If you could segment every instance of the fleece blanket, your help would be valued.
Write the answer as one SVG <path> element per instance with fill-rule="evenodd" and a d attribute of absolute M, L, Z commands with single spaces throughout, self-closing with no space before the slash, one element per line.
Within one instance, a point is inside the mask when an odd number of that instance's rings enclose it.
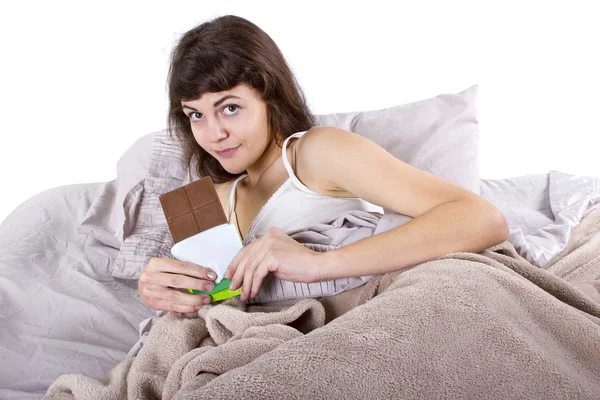
<path fill-rule="evenodd" d="M 234 298 L 190 314 L 168 313 L 156 323 L 137 356 L 123 361 L 99 381 L 79 375 L 60 376 L 47 392 L 47 399 L 156 399 L 333 399 L 435 398 L 536 399 L 597 399 L 600 390 L 600 209 L 587 215 L 572 233 L 568 245 L 544 269 L 534 266 L 518 254 L 508 241 L 479 253 L 453 253 L 405 270 L 374 276 L 363 285 L 330 297 L 288 300 L 264 304 L 245 304 Z"/>

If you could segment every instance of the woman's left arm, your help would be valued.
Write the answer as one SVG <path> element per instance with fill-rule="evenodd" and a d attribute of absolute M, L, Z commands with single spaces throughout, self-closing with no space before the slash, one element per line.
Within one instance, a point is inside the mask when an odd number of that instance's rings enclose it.
<path fill-rule="evenodd" d="M 449 253 L 461 251 L 478 252 L 504 241 L 508 236 L 505 218 L 491 207 L 483 202 L 470 199 L 462 199 L 441 204 L 435 207 L 403 225 L 334 250 L 322 253 L 318 281 L 354 276 L 363 276 L 384 273 L 403 269 Z"/>
<path fill-rule="evenodd" d="M 508 238 L 508 228 L 505 218 L 497 208 L 480 196 L 429 173 L 402 162 L 374 143 L 359 135 L 340 129 L 328 127 L 311 128 L 297 143 L 296 168 L 305 174 L 318 174 L 320 179 L 325 179 L 333 187 L 414 219 L 398 227 L 320 255 L 318 281 L 347 277 L 378 274 L 403 269 L 449 253 L 463 251 L 478 252 L 504 241 Z"/>

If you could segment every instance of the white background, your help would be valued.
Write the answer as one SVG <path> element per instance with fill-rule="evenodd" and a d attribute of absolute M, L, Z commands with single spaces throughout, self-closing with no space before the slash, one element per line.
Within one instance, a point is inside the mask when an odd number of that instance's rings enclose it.
<path fill-rule="evenodd" d="M 187 30 L 213 17 L 232 13 L 249 19 L 268 33 L 280 47 L 304 89 L 314 114 L 386 108 L 447 93 L 456 93 L 479 83 L 478 110 L 480 125 L 480 178 L 503 178 L 558 170 L 577 175 L 600 176 L 598 156 L 600 69 L 600 16 L 596 2 L 519 2 L 335 1 L 262 2 L 258 1 L 195 1 L 129 1 L 75 2 L 53 1 L 1 2 L 0 9 L 0 221 L 25 200 L 42 191 L 61 185 L 115 180 L 117 160 L 138 137 L 166 127 L 167 98 L 166 77 L 170 51 L 177 38 Z"/>

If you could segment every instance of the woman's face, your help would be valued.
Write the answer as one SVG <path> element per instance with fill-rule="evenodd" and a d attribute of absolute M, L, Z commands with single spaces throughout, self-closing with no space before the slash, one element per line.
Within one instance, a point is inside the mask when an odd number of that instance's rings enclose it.
<path fill-rule="evenodd" d="M 226 171 L 233 174 L 240 174 L 260 159 L 268 145 L 268 135 L 267 106 L 256 90 L 245 84 L 240 84 L 230 90 L 216 93 L 205 93 L 197 100 L 181 102 L 184 112 L 189 118 L 192 132 L 197 142 L 202 148 L 219 161 Z M 229 154 L 220 154 L 219 151 L 238 147 L 237 149 Z"/>

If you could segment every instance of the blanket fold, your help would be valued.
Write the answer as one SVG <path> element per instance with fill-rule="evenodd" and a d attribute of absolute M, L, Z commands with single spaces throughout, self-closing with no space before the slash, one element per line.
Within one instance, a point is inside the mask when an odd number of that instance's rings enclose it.
<path fill-rule="evenodd" d="M 333 296 L 248 305 L 234 298 L 191 314 L 168 313 L 155 324 L 137 357 L 121 362 L 102 382 L 72 374 L 59 377 L 46 393 L 49 399 L 95 398 L 100 399 L 134 398 L 195 399 L 291 399 L 474 398 L 497 399 L 596 399 L 600 390 L 600 304 L 597 290 L 600 278 L 600 209 L 590 213 L 574 231 L 566 248 L 542 270 L 520 256 L 508 241 L 479 253 L 454 253 L 399 271 L 374 276 L 362 285 Z"/>

